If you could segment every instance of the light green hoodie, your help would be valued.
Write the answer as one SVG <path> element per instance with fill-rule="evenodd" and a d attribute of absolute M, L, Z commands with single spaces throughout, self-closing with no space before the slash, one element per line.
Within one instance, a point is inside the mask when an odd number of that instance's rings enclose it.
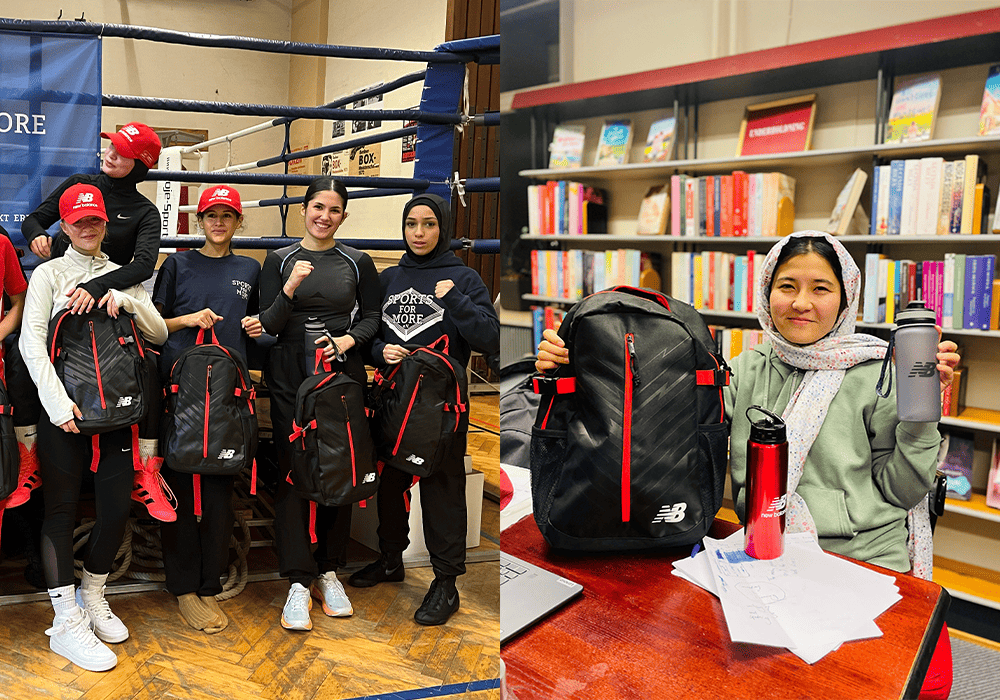
<path fill-rule="evenodd" d="M 899 422 L 894 388 L 888 398 L 880 398 L 875 391 L 882 360 L 871 360 L 849 369 L 807 457 L 797 491 L 806 503 L 815 522 L 822 549 L 903 572 L 911 569 L 906 546 L 906 512 L 928 493 L 935 474 L 940 437 L 936 423 Z M 768 342 L 740 354 L 732 361 L 733 379 L 725 394 L 726 414 L 732 418 L 730 467 L 736 511 L 742 522 L 745 512 L 746 448 L 750 425 L 745 412 L 750 405 L 762 405 L 780 416 L 805 373 L 780 361 Z"/>

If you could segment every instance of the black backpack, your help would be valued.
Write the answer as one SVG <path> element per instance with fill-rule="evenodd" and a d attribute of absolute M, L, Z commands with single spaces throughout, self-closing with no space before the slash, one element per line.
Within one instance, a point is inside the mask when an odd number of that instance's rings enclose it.
<path fill-rule="evenodd" d="M 534 359 L 523 359 L 500 368 L 500 389 L 499 410 L 501 430 L 500 435 L 500 463 L 526 468 L 529 464 L 531 430 L 539 404 L 539 396 L 533 390 Z"/>
<path fill-rule="evenodd" d="M 161 447 L 165 465 L 175 472 L 202 475 L 232 476 L 253 465 L 258 441 L 258 423 L 255 411 L 255 394 L 245 358 L 236 350 L 219 344 L 212 329 L 206 341 L 204 329 L 199 329 L 195 344 L 182 352 L 172 366 L 167 384 L 165 413 L 161 425 Z M 252 477 L 251 487 L 254 492 L 255 481 Z"/>
<path fill-rule="evenodd" d="M 432 474 L 449 450 L 461 421 L 461 414 L 468 410 L 466 370 L 448 354 L 448 336 L 444 335 L 429 346 L 404 345 L 410 352 L 384 376 L 379 372 L 375 373 L 369 404 L 372 410 L 372 424 L 379 456 L 385 463 L 407 473 L 422 477 Z"/>
<path fill-rule="evenodd" d="M 117 318 L 111 318 L 103 308 L 82 314 L 73 314 L 66 308 L 51 319 L 48 331 L 49 357 L 70 398 L 84 415 L 76 424 L 81 434 L 94 435 L 138 424 L 148 413 L 149 391 L 144 339 L 132 315 L 120 310 Z"/>
<path fill-rule="evenodd" d="M 297 392 L 292 432 L 288 439 L 292 444 L 291 474 L 289 479 L 303 499 L 326 506 L 343 506 L 366 500 L 376 493 L 379 481 L 374 448 L 365 409 L 363 386 L 345 373 L 329 371 L 305 378 Z"/>
<path fill-rule="evenodd" d="M 530 465 L 534 517 L 546 541 L 555 548 L 579 551 L 618 551 L 691 545 L 706 535 L 721 505 L 726 471 L 729 424 L 724 415 L 723 387 L 729 382 L 729 368 L 718 354 L 704 320 L 691 306 L 647 289 L 618 287 L 586 297 L 566 315 L 558 332 L 569 349 L 570 363 L 534 379 L 536 391 L 542 395 L 532 432 Z"/>

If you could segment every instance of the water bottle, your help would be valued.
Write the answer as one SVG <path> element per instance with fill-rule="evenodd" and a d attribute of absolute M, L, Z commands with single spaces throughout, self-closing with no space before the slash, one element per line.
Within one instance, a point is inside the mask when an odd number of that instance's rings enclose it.
<path fill-rule="evenodd" d="M 895 316 L 896 327 L 893 332 L 897 386 L 897 410 L 900 421 L 937 422 L 941 416 L 940 382 L 938 377 L 936 356 L 939 336 L 935 326 L 935 311 L 925 308 L 924 301 L 917 300 L 911 302 Z"/>
<path fill-rule="evenodd" d="M 318 318 L 311 316 L 306 321 L 304 327 L 304 352 L 307 374 L 320 374 L 323 370 L 323 351 L 326 343 L 316 344 L 315 340 L 327 338 L 326 328 Z"/>
<path fill-rule="evenodd" d="M 786 425 L 780 417 L 759 406 L 751 406 L 746 413 L 751 425 L 747 448 L 745 543 L 745 553 L 757 559 L 773 559 L 781 556 L 784 549 L 785 516 L 787 501 L 788 457 L 788 444 L 786 440 Z M 750 417 L 751 410 L 764 414 L 764 418 L 755 422 Z"/>

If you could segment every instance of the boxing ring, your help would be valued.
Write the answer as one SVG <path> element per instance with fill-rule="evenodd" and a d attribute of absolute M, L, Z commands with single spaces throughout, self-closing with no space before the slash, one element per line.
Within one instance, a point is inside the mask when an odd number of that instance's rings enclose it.
<path fill-rule="evenodd" d="M 288 245 L 296 239 L 287 235 L 287 218 L 291 206 L 303 203 L 303 197 L 288 196 L 288 188 L 308 185 L 319 174 L 290 174 L 289 162 L 415 136 L 413 177 L 373 177 L 332 175 L 349 189 L 349 200 L 429 193 L 437 194 L 450 202 L 456 197 L 466 207 L 466 197 L 499 192 L 500 177 L 462 178 L 453 169 L 456 130 L 488 129 L 499 124 L 499 112 L 468 113 L 468 64 L 499 64 L 500 40 L 498 35 L 444 42 L 431 52 L 288 42 L 232 36 L 188 33 L 146 27 L 74 21 L 49 21 L 0 18 L 0 31 L 40 34 L 69 34 L 124 38 L 173 44 L 344 59 L 363 59 L 425 64 L 420 68 L 376 87 L 368 87 L 324 105 L 312 107 L 214 102 L 101 94 L 102 107 L 262 117 L 262 123 L 192 145 L 163 148 L 157 170 L 151 170 L 145 179 L 157 182 L 157 205 L 161 219 L 161 249 L 200 247 L 204 242 L 203 235 L 177 235 L 178 214 L 195 212 L 196 206 L 180 206 L 181 183 L 248 185 L 275 187 L 277 196 L 242 202 L 244 209 L 277 207 L 281 220 L 281 236 L 236 236 L 231 245 L 239 249 L 273 249 Z M 404 122 L 403 127 L 343 140 L 308 150 L 292 151 L 290 143 L 291 124 L 298 119 L 354 121 Z M 148 530 L 132 519 L 110 580 L 124 576 L 145 582 L 115 586 L 115 592 L 160 591 L 163 575 L 128 570 L 130 562 L 156 569 L 158 552 Z M 249 548 L 271 546 L 272 540 L 253 539 L 249 528 L 270 526 L 271 517 L 237 517 L 237 524 L 244 536 L 233 541 L 239 561 L 231 566 L 223 597 L 237 595 L 248 581 L 278 578 L 277 573 L 248 575 L 246 558 Z M 241 164 L 231 164 L 232 143 L 240 138 L 276 129 L 281 130 L 281 145 L 276 155 Z M 344 109 L 346 105 L 375 96 L 384 95 L 422 81 L 422 89 L 417 109 Z M 401 251 L 405 245 L 393 219 L 394 238 L 337 238 L 339 242 L 359 249 Z M 451 248 L 491 255 L 500 253 L 500 239 L 453 239 Z M 230 149 L 226 167 L 209 172 L 209 148 L 223 145 Z M 48 598 L 45 593 L 0 596 L 0 605 Z M 255 173 L 250 171 L 283 164 L 285 173 Z M 83 545 L 89 533 L 82 526 L 75 535 L 76 549 Z M 469 561 L 487 561 L 497 557 L 469 554 Z M 184 160 L 198 162 L 195 170 L 180 169 Z"/>

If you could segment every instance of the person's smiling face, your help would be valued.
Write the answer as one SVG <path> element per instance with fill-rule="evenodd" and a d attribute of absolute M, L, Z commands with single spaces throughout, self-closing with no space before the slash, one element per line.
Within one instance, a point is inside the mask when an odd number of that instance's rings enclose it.
<path fill-rule="evenodd" d="M 826 336 L 833 328 L 840 313 L 841 295 L 841 285 L 828 261 L 814 251 L 788 258 L 775 272 L 770 293 L 770 305 L 771 317 L 777 331 L 788 341 L 797 345 L 809 345 Z"/>

